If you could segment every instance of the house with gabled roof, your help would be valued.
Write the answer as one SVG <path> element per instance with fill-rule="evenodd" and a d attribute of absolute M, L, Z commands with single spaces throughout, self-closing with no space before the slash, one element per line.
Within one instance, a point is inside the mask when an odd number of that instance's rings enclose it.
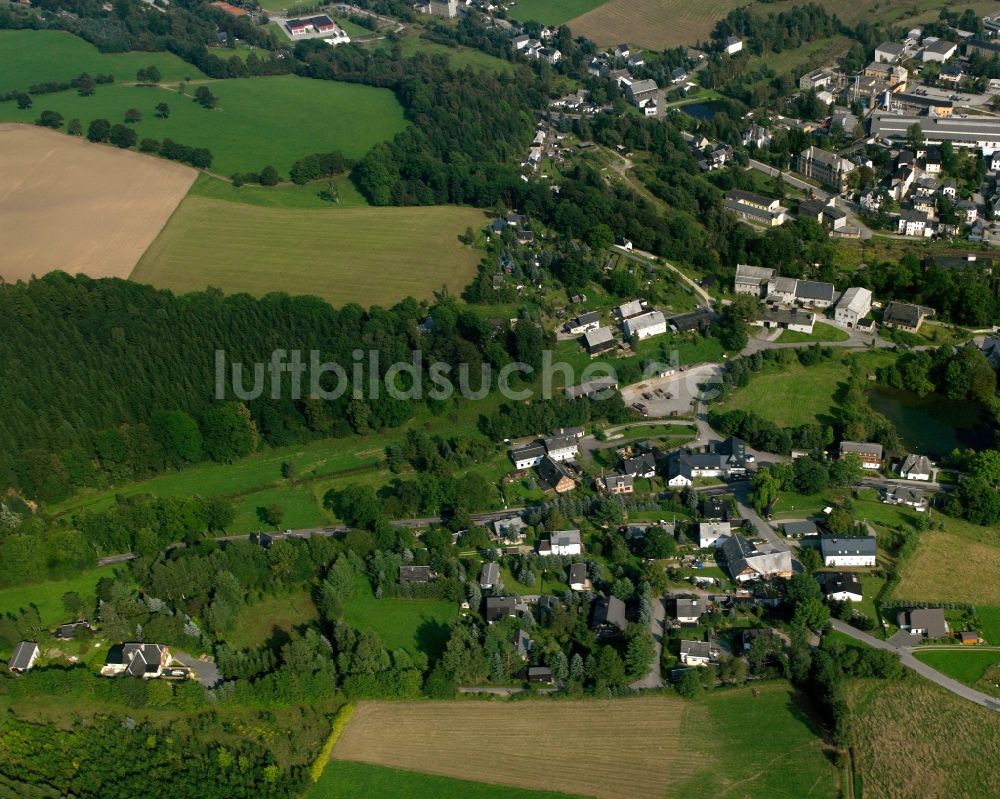
<path fill-rule="evenodd" d="M 877 540 L 873 535 L 862 537 L 825 537 L 820 539 L 820 550 L 824 566 L 871 567 L 876 566 Z"/>
<path fill-rule="evenodd" d="M 515 601 L 513 597 L 488 597 L 485 601 L 485 611 L 484 615 L 485 619 L 488 623 L 493 623 L 501 620 L 505 618 L 512 618 L 516 616 L 516 612 Z"/>
<path fill-rule="evenodd" d="M 592 628 L 597 634 L 599 638 L 604 638 L 616 636 L 624 632 L 627 626 L 626 610 L 624 602 L 615 596 L 601 596 L 594 603 L 592 623 Z"/>
<path fill-rule="evenodd" d="M 738 582 L 745 582 L 773 577 L 790 578 L 793 574 L 790 551 L 782 550 L 766 552 L 760 550 L 751 542 L 739 535 L 732 535 L 721 545 L 722 555 L 732 578 Z"/>
<path fill-rule="evenodd" d="M 106 664 L 101 671 L 102 676 L 116 676 L 122 674 L 138 678 L 149 679 L 159 677 L 170 662 L 170 655 L 168 646 L 152 643 L 129 642 L 113 647 L 109 652 Z"/>
<path fill-rule="evenodd" d="M 400 583 L 416 584 L 427 583 L 434 579 L 435 575 L 430 566 L 400 565 L 398 577 Z"/>
<path fill-rule="evenodd" d="M 24 673 L 32 669 L 39 654 L 39 648 L 36 642 L 28 641 L 22 641 L 17 644 L 11 657 L 8 663 L 9 670 L 14 673 Z"/>
<path fill-rule="evenodd" d="M 569 566 L 568 573 L 568 584 L 572 591 L 591 591 L 592 585 L 588 575 L 586 563 L 574 563 Z"/>
<path fill-rule="evenodd" d="M 708 601 L 705 597 L 687 598 L 676 598 L 675 618 L 678 623 L 683 624 L 697 624 L 701 616 L 708 612 Z"/>
<path fill-rule="evenodd" d="M 721 650 L 709 642 L 686 640 L 681 640 L 680 645 L 680 660 L 683 665 L 688 666 L 702 667 L 718 663 L 721 655 Z"/>
<path fill-rule="evenodd" d="M 925 308 L 914 304 L 892 301 L 884 309 L 882 322 L 883 326 L 913 333 L 917 332 L 925 319 L 928 315 Z"/>
<path fill-rule="evenodd" d="M 908 454 L 904 459 L 900 467 L 900 476 L 904 479 L 918 481 L 929 481 L 932 475 L 932 468 L 931 463 L 928 457 L 924 455 L 912 454 Z"/>
<path fill-rule="evenodd" d="M 538 477 L 546 490 L 551 490 L 558 494 L 566 493 L 573 490 L 577 487 L 576 481 L 563 464 L 554 460 L 550 456 L 546 455 L 537 466 Z"/>
<path fill-rule="evenodd" d="M 838 572 L 834 573 L 818 573 L 816 578 L 824 595 L 827 600 L 861 602 L 863 598 L 863 591 L 860 577 L 855 573 Z"/>
<path fill-rule="evenodd" d="M 863 442 L 841 441 L 839 448 L 839 456 L 843 457 L 850 454 L 855 454 L 860 458 L 863 468 L 877 470 L 881 467 L 883 459 L 883 449 L 881 444 L 870 442 Z"/>
<path fill-rule="evenodd" d="M 928 502 L 921 489 L 908 486 L 888 485 L 882 488 L 880 494 L 881 501 L 886 504 L 897 505 L 903 505 L 910 507 L 919 512 L 925 511 L 928 506 Z"/>

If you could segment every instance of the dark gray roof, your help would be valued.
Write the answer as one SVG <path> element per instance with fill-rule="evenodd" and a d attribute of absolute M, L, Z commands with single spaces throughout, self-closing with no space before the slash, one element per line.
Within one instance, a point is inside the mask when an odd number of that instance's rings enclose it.
<path fill-rule="evenodd" d="M 515 611 L 515 601 L 513 597 L 487 597 L 485 605 L 486 611 L 485 615 L 487 620 L 491 621 L 514 615 Z"/>
<path fill-rule="evenodd" d="M 921 317 L 921 308 L 917 305 L 893 301 L 888 304 L 883 315 L 883 322 L 887 323 L 902 324 L 913 327 L 917 326 Z"/>
<path fill-rule="evenodd" d="M 847 592 L 861 596 L 863 596 L 862 584 L 858 575 L 854 573 L 839 573 L 821 573 L 816 576 L 824 595 L 828 595 L 843 592 Z"/>
<path fill-rule="evenodd" d="M 430 581 L 431 577 L 431 566 L 419 566 L 405 565 L 399 567 L 399 583 L 417 583 Z"/>
<path fill-rule="evenodd" d="M 18 670 L 23 671 L 29 669 L 33 657 L 37 655 L 38 649 L 37 643 L 29 641 L 21 641 L 16 646 L 8 665 L 11 670 Z"/>
<path fill-rule="evenodd" d="M 804 521 L 794 521 L 784 522 L 782 526 L 786 535 L 796 537 L 818 535 L 818 529 L 816 525 L 813 521 L 806 520 Z"/>
<path fill-rule="evenodd" d="M 900 626 L 908 626 L 915 629 L 926 630 L 927 638 L 942 638 L 947 636 L 948 630 L 943 610 L 939 608 L 925 608 L 899 612 L 897 620 Z"/>
<path fill-rule="evenodd" d="M 796 287 L 796 296 L 800 298 L 832 301 L 835 290 L 833 284 L 823 282 L 799 280 Z"/>
<path fill-rule="evenodd" d="M 676 601 L 676 617 L 697 617 L 702 615 L 707 612 L 708 606 L 707 599 L 700 597 L 698 598 L 678 598 Z"/>
<path fill-rule="evenodd" d="M 831 538 L 825 537 L 821 539 L 820 544 L 822 554 L 824 558 L 830 556 L 840 556 L 877 555 L 877 540 L 873 535 L 865 537 Z"/>
<path fill-rule="evenodd" d="M 585 563 L 572 563 L 569 568 L 569 583 L 583 583 L 587 578 L 587 568 Z"/>
<path fill-rule="evenodd" d="M 605 597 L 601 596 L 594 604 L 593 621 L 594 626 L 613 626 L 624 632 L 627 625 L 625 602 L 614 596 Z"/>

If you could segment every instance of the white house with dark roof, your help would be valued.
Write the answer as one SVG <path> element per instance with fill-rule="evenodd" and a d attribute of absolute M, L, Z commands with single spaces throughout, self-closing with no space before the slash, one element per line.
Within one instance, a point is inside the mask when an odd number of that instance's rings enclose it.
<path fill-rule="evenodd" d="M 20 641 L 15 648 L 13 654 L 8 663 L 8 667 L 11 672 L 18 673 L 24 673 L 30 670 L 34 665 L 35 661 L 39 654 L 39 648 L 37 643 L 29 641 Z"/>
<path fill-rule="evenodd" d="M 531 444 L 510 450 L 510 456 L 514 464 L 516 469 L 521 470 L 532 468 L 538 465 L 546 455 L 546 449 L 543 444 L 536 442 Z"/>
<path fill-rule="evenodd" d="M 928 457 L 924 455 L 912 454 L 906 456 L 900 467 L 900 476 L 904 479 L 918 481 L 929 481 L 932 475 L 932 468 L 931 463 Z"/>
<path fill-rule="evenodd" d="M 568 575 L 568 581 L 570 589 L 578 592 L 591 590 L 592 585 L 588 575 L 586 563 L 574 563 L 569 566 Z"/>
<path fill-rule="evenodd" d="M 719 662 L 721 651 L 709 642 L 699 641 L 681 640 L 680 645 L 680 660 L 683 665 L 688 666 L 702 667 Z"/>
<path fill-rule="evenodd" d="M 548 544 L 546 548 L 539 547 L 539 554 L 546 555 L 578 555 L 582 554 L 583 549 L 581 537 L 579 530 L 565 530 L 563 531 L 554 531 L 549 533 Z"/>
<path fill-rule="evenodd" d="M 743 41 L 738 37 L 734 35 L 730 35 L 723 41 L 723 49 L 726 54 L 733 55 L 743 50 Z"/>
<path fill-rule="evenodd" d="M 150 643 L 128 642 L 112 648 L 109 652 L 106 664 L 101 671 L 102 676 L 116 676 L 122 674 L 145 679 L 158 678 L 170 662 L 169 648 L 164 645 Z"/>
<path fill-rule="evenodd" d="M 743 264 L 737 264 L 734 289 L 737 294 L 751 294 L 763 299 L 773 292 L 776 284 L 776 271 L 771 268 L 760 267 Z"/>
<path fill-rule="evenodd" d="M 887 485 L 880 491 L 880 498 L 883 503 L 895 505 L 904 505 L 920 512 L 925 511 L 929 505 L 922 490 L 911 486 Z"/>
<path fill-rule="evenodd" d="M 561 435 L 544 439 L 544 444 L 546 452 L 551 459 L 557 462 L 573 460 L 578 455 L 578 438 L 574 435 Z"/>
<path fill-rule="evenodd" d="M 675 617 L 679 624 L 697 624 L 701 616 L 708 612 L 708 600 L 702 596 L 695 598 L 676 598 L 676 605 Z"/>
<path fill-rule="evenodd" d="M 861 602 L 863 598 L 863 591 L 860 577 L 855 573 L 835 572 L 837 573 L 821 573 L 816 575 L 817 580 L 824 595 L 827 600 Z"/>
<path fill-rule="evenodd" d="M 864 537 L 824 538 L 820 539 L 820 549 L 823 562 L 825 567 L 837 566 L 846 567 L 872 567 L 876 565 L 877 543 L 875 536 Z"/>

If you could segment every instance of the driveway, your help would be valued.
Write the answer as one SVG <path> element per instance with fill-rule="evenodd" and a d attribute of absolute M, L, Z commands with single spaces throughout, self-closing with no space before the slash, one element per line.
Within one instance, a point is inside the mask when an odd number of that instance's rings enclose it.
<path fill-rule="evenodd" d="M 181 651 L 174 651 L 172 654 L 173 659 L 183 664 L 192 670 L 196 674 L 197 678 L 202 685 L 208 688 L 214 687 L 222 682 L 222 678 L 215 662 L 211 659 L 201 660 Z"/>
<path fill-rule="evenodd" d="M 660 660 L 664 633 L 665 607 L 665 597 L 655 597 L 652 602 L 653 610 L 650 621 L 650 628 L 654 641 L 654 650 L 655 654 L 648 673 L 645 677 L 631 684 L 632 689 L 653 689 L 660 688 L 664 685 L 660 671 Z"/>
<path fill-rule="evenodd" d="M 829 622 L 835 630 L 875 648 L 899 653 L 902 665 L 951 692 L 963 698 L 981 705 L 991 710 L 1000 712 L 1000 701 L 953 679 L 936 670 L 914 657 L 914 647 L 902 645 L 906 642 L 895 635 L 887 641 L 883 641 L 861 631 L 842 621 L 834 619 Z M 911 637 L 906 634 L 906 641 Z"/>

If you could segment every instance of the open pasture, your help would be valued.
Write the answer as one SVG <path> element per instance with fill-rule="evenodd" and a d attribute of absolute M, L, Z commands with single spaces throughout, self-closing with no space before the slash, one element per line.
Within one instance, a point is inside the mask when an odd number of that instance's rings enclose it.
<path fill-rule="evenodd" d="M 91 144 L 80 139 L 35 127 L 0 124 L 0 228 L 3 232 L 3 247 L 0 251 L 0 279 L 13 281 L 57 270 L 94 277 L 127 277 L 177 206 L 196 177 L 196 171 L 181 164 Z"/>
<path fill-rule="evenodd" d="M 193 196 L 186 199 L 137 266 L 131 279 L 180 292 L 216 287 L 228 292 L 247 292 L 257 296 L 276 291 L 320 296 L 338 307 L 349 303 L 389 306 L 408 296 L 427 300 L 444 286 L 458 294 L 472 279 L 480 255 L 457 240 L 467 227 L 481 225 L 485 218 L 480 210 L 449 206 L 381 208 L 280 209 L 232 203 Z"/>

